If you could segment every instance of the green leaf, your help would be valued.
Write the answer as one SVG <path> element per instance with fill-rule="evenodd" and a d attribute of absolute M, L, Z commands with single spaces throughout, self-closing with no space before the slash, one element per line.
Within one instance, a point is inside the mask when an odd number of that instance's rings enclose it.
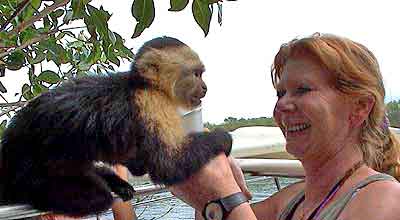
<path fill-rule="evenodd" d="M 96 39 L 96 35 L 93 29 L 93 25 L 95 27 L 97 31 L 100 35 L 102 39 L 99 40 L 104 40 L 108 41 L 109 39 L 109 32 L 108 23 L 107 23 L 111 16 L 110 14 L 101 7 L 98 9 L 90 5 L 87 6 L 90 16 L 86 16 L 84 20 L 89 30 L 92 37 L 92 38 Z"/>
<path fill-rule="evenodd" d="M 15 50 L 14 52 L 7 56 L 6 63 L 6 68 L 10 69 L 11 70 L 18 70 L 22 67 L 25 62 L 25 53 L 21 50 Z"/>
<path fill-rule="evenodd" d="M 93 64 L 88 63 L 83 61 L 84 62 L 79 62 L 78 66 L 77 64 L 77 69 L 80 71 L 88 71 L 92 65 Z"/>
<path fill-rule="evenodd" d="M 29 63 L 32 64 L 36 64 L 41 62 L 46 58 L 46 54 L 42 51 L 37 51 L 36 54 L 35 58 L 32 59 L 32 61 L 31 59 Z"/>
<path fill-rule="evenodd" d="M 62 9 L 58 9 L 50 13 L 50 15 L 53 19 L 56 18 L 60 17 L 64 14 L 64 10 Z"/>
<path fill-rule="evenodd" d="M 44 29 L 46 32 L 51 28 L 51 22 L 49 18 L 49 16 L 45 16 L 43 19 L 43 23 Z"/>
<path fill-rule="evenodd" d="M 20 42 L 23 43 L 24 43 L 32 39 L 33 38 L 38 36 L 38 31 L 35 29 L 31 27 L 28 27 L 28 28 L 21 32 L 20 35 Z"/>
<path fill-rule="evenodd" d="M 110 46 L 107 50 L 106 54 L 108 59 L 113 63 L 118 66 L 120 65 L 120 62 L 116 55 L 114 53 L 114 49 L 112 45 L 110 45 Z"/>
<path fill-rule="evenodd" d="M 27 100 L 29 100 L 33 98 L 34 96 L 31 91 L 31 89 L 29 85 L 28 84 L 24 84 L 22 87 L 22 96 Z"/>
<path fill-rule="evenodd" d="M 44 47 L 44 48 L 48 50 L 47 55 L 47 59 L 53 61 L 56 65 L 60 66 L 62 64 L 66 63 L 68 60 L 67 56 L 67 52 L 61 45 L 56 43 L 56 39 L 55 37 L 51 37 L 46 40 L 47 41 L 42 41 L 41 43 Z"/>
<path fill-rule="evenodd" d="M 7 93 L 7 89 L 5 87 L 1 82 L 0 80 L 0 92 L 3 93 Z"/>
<path fill-rule="evenodd" d="M 131 38 L 135 38 L 137 37 L 147 28 L 151 25 L 154 19 L 155 13 L 154 3 L 153 0 L 134 0 L 133 5 L 132 3 L 131 13 L 138 23 L 136 24 L 134 33 Z"/>
<path fill-rule="evenodd" d="M 2 32 L 0 32 L 0 37 L 1 41 L 0 41 L 2 45 L 4 45 L 6 47 L 15 47 L 17 44 L 17 35 L 14 35 L 10 36 L 4 31 Z"/>
<path fill-rule="evenodd" d="M 184 9 L 187 5 L 189 2 L 189 0 L 170 0 L 170 8 L 167 10 L 172 11 L 180 11 Z"/>
<path fill-rule="evenodd" d="M 3 120 L 0 125 L 0 137 L 2 137 L 2 135 L 5 129 L 6 129 L 7 121 L 8 120 Z"/>
<path fill-rule="evenodd" d="M 42 85 L 38 84 L 34 84 L 32 87 L 32 93 L 35 97 L 41 94 L 42 93 L 47 91 L 48 89 Z"/>
<path fill-rule="evenodd" d="M 68 47 L 73 48 L 80 48 L 85 46 L 84 42 L 77 40 L 78 41 L 74 41 L 67 44 Z"/>
<path fill-rule="evenodd" d="M 23 20 L 28 20 L 31 16 L 32 18 L 33 13 L 37 10 L 38 10 L 40 6 L 42 1 L 40 0 L 30 0 L 30 2 L 29 4 L 24 10 L 19 17 L 20 18 Z"/>
<path fill-rule="evenodd" d="M 97 41 L 93 46 L 93 47 L 90 52 L 90 54 L 87 59 L 86 62 L 90 64 L 91 65 L 92 65 L 98 61 L 101 57 L 101 47 L 99 43 Z"/>
<path fill-rule="evenodd" d="M 108 30 L 108 32 L 109 38 L 112 44 L 114 45 L 116 42 L 116 37 L 114 33 L 112 31 Z"/>
<path fill-rule="evenodd" d="M 60 40 L 67 34 L 65 32 L 61 32 L 61 33 L 57 35 L 56 39 L 59 40 Z"/>
<path fill-rule="evenodd" d="M 46 83 L 55 84 L 61 81 L 61 79 L 59 75 L 53 71 L 49 70 L 46 70 L 39 74 L 39 76 L 37 78 L 38 80 L 46 82 Z"/>
<path fill-rule="evenodd" d="M 72 20 L 73 16 L 73 11 L 71 10 L 67 10 L 67 11 L 64 17 L 63 16 L 63 21 L 66 25 L 67 24 Z"/>
<path fill-rule="evenodd" d="M 84 17 L 85 16 L 86 16 L 85 6 L 91 1 L 89 0 L 72 0 L 71 5 L 72 10 L 73 12 L 72 19 L 79 19 Z"/>
<path fill-rule="evenodd" d="M 206 37 L 209 31 L 209 28 L 212 15 L 212 13 L 208 3 L 206 1 L 200 0 L 194 0 L 192 4 L 192 11 L 194 18 L 196 22 L 202 29 L 205 35 Z"/>

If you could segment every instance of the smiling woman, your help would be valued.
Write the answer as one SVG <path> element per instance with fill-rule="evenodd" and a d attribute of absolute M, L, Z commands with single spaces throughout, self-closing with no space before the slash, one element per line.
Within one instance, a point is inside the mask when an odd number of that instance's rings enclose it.
<path fill-rule="evenodd" d="M 338 130 L 344 134 L 349 133 L 343 123 L 350 122 L 349 129 L 353 130 L 358 126 L 362 126 L 362 130 L 358 132 L 362 140 L 357 145 L 361 150 L 367 164 L 381 170 L 383 166 L 384 155 L 386 151 L 391 151 L 393 157 L 398 157 L 399 148 L 397 139 L 393 136 L 385 123 L 384 103 L 385 91 L 378 63 L 372 52 L 362 45 L 346 39 L 342 39 L 332 35 L 321 35 L 317 33 L 313 37 L 296 40 L 282 46 L 275 59 L 272 79 L 277 91 L 279 99 L 274 113 L 280 112 L 283 103 L 288 100 L 294 106 L 303 104 L 301 111 L 321 127 L 315 128 L 319 133 L 319 140 L 321 135 L 332 135 L 327 133 L 335 133 L 335 137 L 326 137 L 327 139 L 338 138 L 337 134 Z M 280 120 L 283 115 L 279 114 L 277 119 L 283 123 L 292 123 L 297 117 L 289 117 L 291 121 Z M 282 92 L 290 90 L 289 98 L 282 100 Z M 354 114 L 355 110 L 359 114 L 369 114 L 364 121 L 362 116 Z M 395 164 L 396 159 L 386 157 Z M 339 145 L 344 145 L 339 142 L 332 141 Z M 302 115 L 296 111 L 295 115 Z M 282 124 L 285 128 L 287 125 Z"/>
<path fill-rule="evenodd" d="M 379 67 L 375 57 L 366 47 L 349 39 L 333 35 L 317 33 L 309 37 L 294 40 L 282 45 L 275 58 L 271 74 L 273 84 L 277 91 L 278 99 L 274 109 L 274 118 L 286 138 L 286 149 L 301 161 L 305 172 L 305 181 L 288 187 L 262 202 L 252 205 L 252 214 L 248 204 L 241 205 L 226 214 L 228 220 L 241 219 L 255 219 L 253 212 L 257 219 L 302 220 L 369 219 L 398 219 L 400 212 L 396 205 L 400 202 L 400 185 L 392 176 L 382 173 L 391 170 L 391 174 L 399 179 L 399 141 L 389 129 L 384 115 L 384 101 L 385 91 Z M 217 157 L 208 164 L 208 166 L 176 190 L 177 194 L 197 207 L 204 207 L 204 201 L 198 195 L 209 198 L 213 201 L 222 201 L 237 192 L 239 184 L 225 171 L 228 166 L 225 157 Z M 203 186 L 203 191 L 193 189 L 189 186 L 200 182 Z M 212 184 L 207 184 L 207 179 L 212 180 Z M 214 195 L 207 195 L 210 190 Z M 218 173 L 212 171 L 218 168 Z M 215 219 L 206 215 L 210 219 Z"/>

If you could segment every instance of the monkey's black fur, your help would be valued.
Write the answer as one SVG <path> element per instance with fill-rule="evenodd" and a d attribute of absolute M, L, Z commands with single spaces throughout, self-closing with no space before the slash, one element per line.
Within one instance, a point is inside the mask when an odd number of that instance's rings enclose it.
<path fill-rule="evenodd" d="M 109 76 L 91 76 L 70 80 L 32 100 L 15 115 L 5 131 L 1 141 L 1 154 L 0 177 L 3 190 L 0 200 L 7 203 L 20 203 L 31 204 L 34 208 L 74 216 L 79 216 L 97 213 L 106 210 L 111 206 L 113 199 L 111 190 L 125 200 L 131 199 L 134 191 L 131 186 L 108 169 L 94 166 L 94 161 L 102 161 L 112 164 L 120 163 L 125 165 L 133 175 L 141 175 L 148 173 L 154 182 L 169 185 L 181 182 L 197 171 L 212 158 L 222 152 L 229 154 L 232 141 L 230 135 L 223 131 L 190 134 L 181 151 L 171 151 L 171 147 L 162 141 L 161 134 L 149 129 L 140 113 L 143 109 L 134 102 L 135 92 L 145 89 L 150 91 L 159 89 L 138 74 L 134 67 L 131 72 L 114 74 Z"/>

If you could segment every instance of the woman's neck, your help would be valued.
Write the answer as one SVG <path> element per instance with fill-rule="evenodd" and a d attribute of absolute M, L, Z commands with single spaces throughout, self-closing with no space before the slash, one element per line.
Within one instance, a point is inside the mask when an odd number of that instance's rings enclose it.
<path fill-rule="evenodd" d="M 306 176 L 305 181 L 305 193 L 306 195 L 304 203 L 306 210 L 308 206 L 310 209 L 324 199 L 324 198 L 336 183 L 344 176 L 346 172 L 354 166 L 357 162 L 361 161 L 363 157 L 361 152 L 357 147 L 355 142 L 347 142 L 347 145 L 337 146 L 338 151 L 331 155 L 327 155 L 319 157 L 313 160 L 309 158 L 302 161 Z"/>

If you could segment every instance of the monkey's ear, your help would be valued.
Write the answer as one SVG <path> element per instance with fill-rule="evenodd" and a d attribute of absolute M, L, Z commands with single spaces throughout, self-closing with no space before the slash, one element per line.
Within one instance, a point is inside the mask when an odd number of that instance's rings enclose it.
<path fill-rule="evenodd" d="M 151 48 L 149 50 L 142 55 L 139 59 L 135 61 L 137 67 L 140 72 L 144 73 L 148 72 L 152 72 L 156 73 L 160 71 L 160 66 L 163 62 L 163 52 L 157 49 Z"/>

